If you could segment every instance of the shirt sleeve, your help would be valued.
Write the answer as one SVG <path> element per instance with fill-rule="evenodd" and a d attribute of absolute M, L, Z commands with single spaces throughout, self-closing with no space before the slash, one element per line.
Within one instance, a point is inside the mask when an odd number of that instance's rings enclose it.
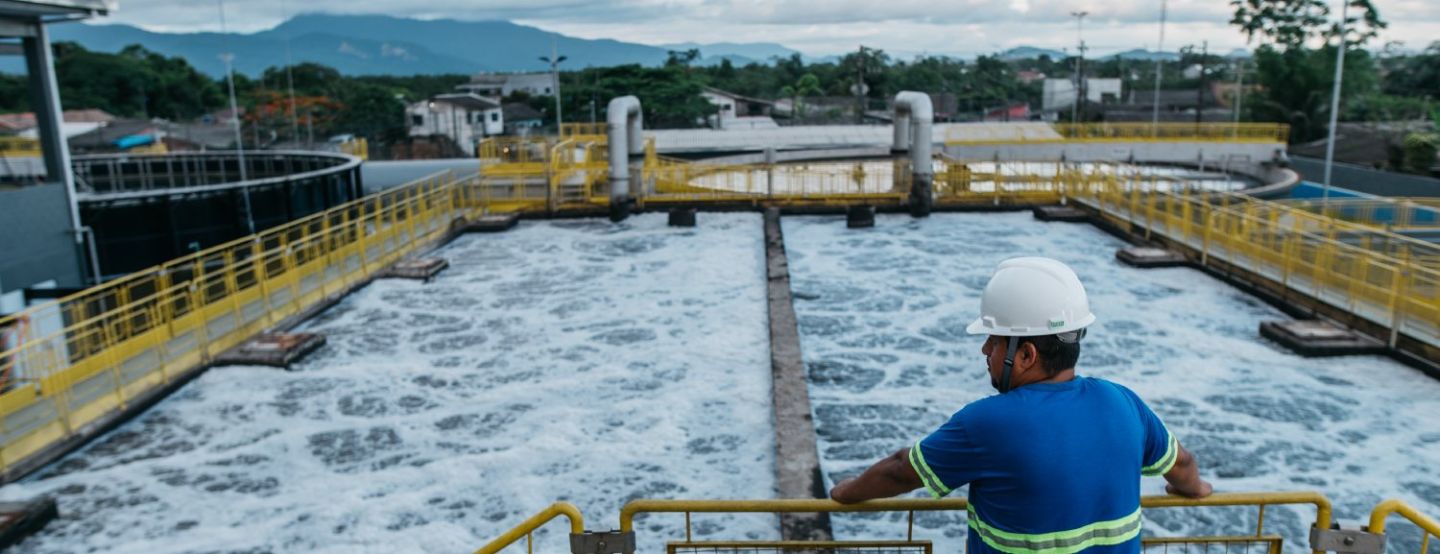
<path fill-rule="evenodd" d="M 1174 465 L 1178 457 L 1178 443 L 1176 439 L 1156 414 L 1150 409 L 1146 403 L 1131 392 L 1135 400 L 1145 437 L 1145 442 L 1141 473 L 1144 476 L 1161 476 L 1168 472 Z"/>
<path fill-rule="evenodd" d="M 961 421 L 961 414 L 957 413 L 954 417 L 928 436 L 915 443 L 909 451 L 909 462 L 920 477 L 927 491 L 935 498 L 944 497 L 955 489 L 976 479 L 978 463 L 982 460 L 981 451 Z"/>

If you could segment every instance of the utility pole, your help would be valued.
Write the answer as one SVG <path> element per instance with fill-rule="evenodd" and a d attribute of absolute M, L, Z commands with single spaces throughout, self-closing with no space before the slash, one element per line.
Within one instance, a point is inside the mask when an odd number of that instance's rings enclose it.
<path fill-rule="evenodd" d="M 556 121 L 556 126 L 557 135 L 560 134 L 562 119 L 562 108 L 560 88 L 560 80 L 558 70 L 558 65 L 567 59 L 567 57 L 558 55 L 555 41 L 552 38 L 552 52 L 550 56 L 543 56 L 538 58 L 550 65 L 553 81 L 554 89 Z"/>
<path fill-rule="evenodd" d="M 1345 53 L 1347 48 L 1348 22 L 1348 8 L 1350 0 L 1340 0 L 1342 4 L 1334 83 L 1333 87 L 1330 114 L 1322 195 L 1322 215 L 1328 210 L 1328 205 L 1334 157 L 1335 139 L 1336 139 Z"/>
<path fill-rule="evenodd" d="M 1083 38 L 1083 19 L 1088 15 L 1088 11 L 1078 11 L 1076 12 L 1071 12 L 1071 16 L 1076 18 L 1077 24 L 1077 39 L 1078 47 L 1075 68 L 1076 79 L 1075 90 L 1076 95 L 1072 115 L 1072 124 L 1077 124 L 1079 120 L 1080 105 L 1084 99 L 1085 86 L 1083 72 L 1083 60 L 1085 49 Z"/>
<path fill-rule="evenodd" d="M 1202 52 L 1200 60 L 1200 72 L 1199 76 L 1200 82 L 1197 88 L 1197 100 L 1195 121 L 1197 128 L 1202 122 L 1204 106 L 1204 94 L 1207 84 L 1206 75 L 1208 52 L 1208 40 L 1202 42 Z"/>
<path fill-rule="evenodd" d="M 1161 7 L 1159 33 L 1159 41 L 1157 46 L 1155 76 L 1152 103 L 1152 135 L 1158 136 L 1158 126 L 1160 91 L 1161 87 L 1163 66 L 1165 25 L 1167 13 L 1167 0 L 1161 0 Z"/>
<path fill-rule="evenodd" d="M 857 58 L 857 81 L 854 90 L 856 94 L 857 108 L 857 124 L 864 124 L 864 119 L 865 102 L 864 99 L 867 91 L 864 79 L 866 61 L 865 56 L 866 47 L 862 45 L 859 48 L 859 54 Z M 791 108 L 798 111 L 798 105 Z"/>
<path fill-rule="evenodd" d="M 1245 61 L 1244 57 L 1238 60 L 1236 88 L 1234 99 L 1234 121 L 1237 125 L 1241 122 L 1244 94 L 1244 83 Z"/>
<path fill-rule="evenodd" d="M 286 35 L 286 71 L 289 100 L 289 113 L 292 125 L 292 140 L 299 142 L 299 133 L 295 94 L 293 80 L 293 63 L 291 53 L 291 38 L 288 29 Z M 289 18 L 288 5 L 282 0 L 282 11 L 285 15 L 287 22 Z"/>
<path fill-rule="evenodd" d="M 238 165 L 241 182 L 248 181 L 248 171 L 246 163 L 240 119 L 240 114 L 236 97 L 233 66 L 233 53 L 229 52 L 230 46 L 225 17 L 224 0 L 217 0 L 220 21 L 221 33 L 224 38 L 227 52 L 221 56 L 225 62 L 229 93 L 229 101 L 232 113 Z M 246 222 L 249 233 L 253 235 L 256 231 L 248 187 L 241 187 L 241 194 L 245 211 Z"/>

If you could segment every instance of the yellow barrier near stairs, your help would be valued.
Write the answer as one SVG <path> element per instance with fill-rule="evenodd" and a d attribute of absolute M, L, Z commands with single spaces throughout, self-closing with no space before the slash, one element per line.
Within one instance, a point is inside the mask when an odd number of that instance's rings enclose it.
<path fill-rule="evenodd" d="M 571 516 L 571 552 L 578 554 L 594 552 L 599 541 L 608 542 L 602 552 L 635 552 L 635 518 L 645 514 L 683 514 L 685 521 L 685 537 L 667 543 L 667 553 L 688 552 L 933 552 L 931 542 L 915 535 L 915 512 L 930 511 L 965 512 L 968 506 L 967 499 L 894 498 L 846 505 L 826 499 L 704 500 L 676 500 L 644 499 L 631 501 L 622 507 L 618 531 L 581 534 L 575 530 L 581 515 L 568 504 L 551 506 L 477 550 L 477 554 L 494 554 L 532 535 L 539 527 L 563 513 Z M 904 537 L 843 541 L 795 541 L 743 540 L 695 541 L 690 527 L 694 514 L 733 513 L 818 513 L 906 512 L 907 529 Z M 1144 509 L 1231 507 L 1255 508 L 1254 534 L 1150 538 L 1141 541 L 1148 548 L 1183 551 L 1188 547 L 1204 551 L 1210 550 L 1280 554 L 1284 538 L 1265 532 L 1266 508 L 1285 505 L 1311 506 L 1315 509 L 1312 529 L 1329 530 L 1333 519 L 1330 501 L 1319 492 L 1218 493 L 1203 499 L 1192 499 L 1174 496 L 1146 496 L 1140 501 Z M 533 541 L 526 546 L 533 549 Z"/>
<path fill-rule="evenodd" d="M 1387 519 L 1394 514 L 1398 514 L 1419 528 L 1423 534 L 1420 547 L 1419 554 L 1426 554 L 1432 537 L 1440 537 L 1440 522 L 1426 515 L 1403 501 L 1396 499 L 1387 499 L 1379 504 L 1371 513 L 1367 530 L 1371 533 L 1384 535 L 1387 527 Z"/>

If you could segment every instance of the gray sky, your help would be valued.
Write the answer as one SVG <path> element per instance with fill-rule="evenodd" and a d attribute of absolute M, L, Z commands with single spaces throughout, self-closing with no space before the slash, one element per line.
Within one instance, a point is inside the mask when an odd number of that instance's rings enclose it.
<path fill-rule="evenodd" d="M 584 38 L 606 38 L 651 44 L 683 42 L 777 42 L 815 56 L 849 51 L 861 44 L 904 55 L 926 52 L 965 55 L 993 52 L 1020 45 L 1072 49 L 1076 43 L 1075 11 L 1089 11 L 1084 23 L 1084 37 L 1092 52 L 1105 53 L 1136 48 L 1155 48 L 1158 41 L 1159 0 L 643 0 L 618 1 L 549 0 L 227 0 L 225 9 L 231 31 L 256 31 L 275 26 L 293 11 L 378 14 L 427 19 L 446 18 L 469 20 L 504 19 Z M 1213 52 L 1245 47 L 1244 37 L 1227 24 L 1232 9 L 1227 0 L 1170 0 L 1165 42 L 1167 51 L 1207 39 Z M 120 9 L 105 21 L 130 24 L 158 31 L 178 32 L 220 29 L 215 0 L 120 0 Z M 1401 40 L 1406 48 L 1418 50 L 1440 37 L 1440 0 L 1372 0 L 1390 25 L 1375 45 Z"/>

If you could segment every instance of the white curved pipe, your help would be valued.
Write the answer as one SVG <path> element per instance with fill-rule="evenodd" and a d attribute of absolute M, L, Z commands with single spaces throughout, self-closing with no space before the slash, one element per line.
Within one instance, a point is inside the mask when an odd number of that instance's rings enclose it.
<path fill-rule="evenodd" d="M 896 95 L 893 118 L 894 124 L 894 143 L 892 148 L 893 152 L 908 151 L 910 155 L 912 170 L 916 175 L 933 176 L 932 150 L 933 146 L 932 124 L 934 111 L 930 97 L 924 93 L 912 91 L 902 91 Z"/>
<path fill-rule="evenodd" d="M 643 134 L 643 117 L 640 101 L 634 96 L 624 96 L 611 99 L 607 109 L 607 127 L 609 162 L 609 172 L 612 202 L 627 202 L 630 191 L 630 181 L 629 160 L 630 156 L 643 154 L 644 149 Z"/>

